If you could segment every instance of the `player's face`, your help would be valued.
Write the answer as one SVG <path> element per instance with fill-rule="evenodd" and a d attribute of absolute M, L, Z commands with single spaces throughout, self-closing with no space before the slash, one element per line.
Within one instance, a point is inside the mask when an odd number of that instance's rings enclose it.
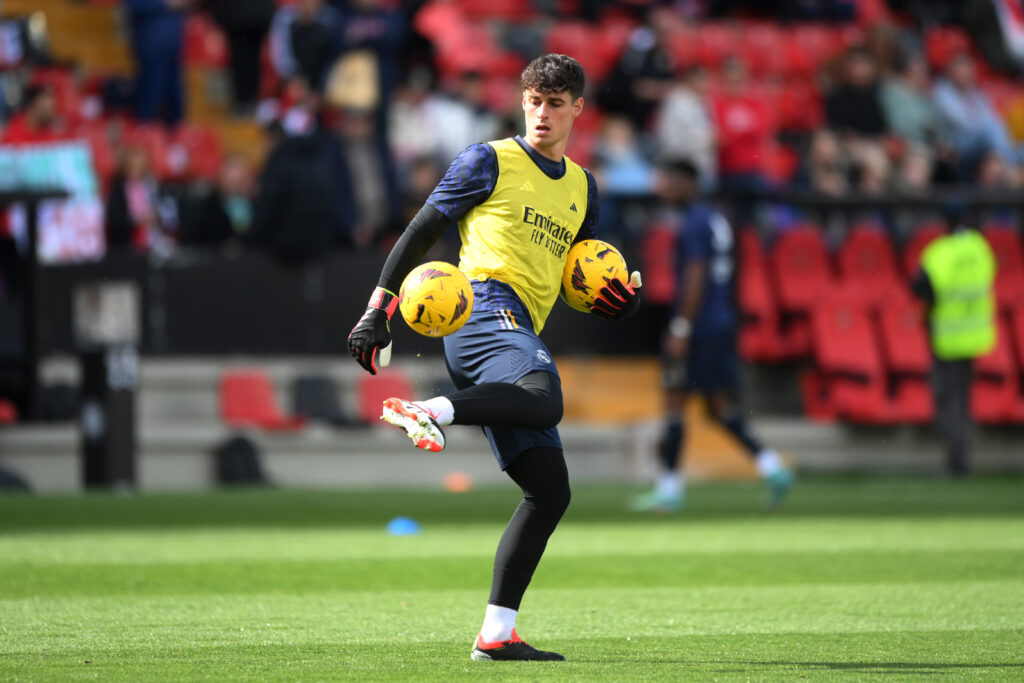
<path fill-rule="evenodd" d="M 539 93 L 533 90 L 525 90 L 523 96 L 523 107 L 525 114 L 526 138 L 532 147 L 541 153 L 556 159 L 560 159 L 564 150 L 573 121 L 583 111 L 583 97 L 573 100 L 570 93 Z"/>

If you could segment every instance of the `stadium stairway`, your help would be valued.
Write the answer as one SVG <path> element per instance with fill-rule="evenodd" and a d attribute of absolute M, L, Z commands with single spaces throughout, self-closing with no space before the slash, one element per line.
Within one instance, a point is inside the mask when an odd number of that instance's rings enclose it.
<path fill-rule="evenodd" d="M 217 385 L 222 372 L 227 368 L 261 367 L 273 380 L 281 407 L 290 411 L 292 381 L 303 374 L 328 375 L 341 387 L 341 404 L 355 415 L 356 386 L 361 370 L 346 359 L 144 359 L 136 405 L 138 425 L 138 484 L 142 490 L 193 490 L 215 485 L 213 449 L 234 434 L 219 419 Z M 498 484 L 507 481 L 495 466 L 482 434 L 476 428 L 448 427 L 449 445 L 441 455 L 426 455 L 413 449 L 404 435 L 386 426 L 339 429 L 316 423 L 296 433 L 249 432 L 262 454 L 264 466 L 275 484 L 300 487 L 441 486 L 446 473 L 465 472 L 478 484 Z M 566 416 L 561 429 L 573 480 L 647 482 L 655 471 L 654 454 L 658 436 L 658 399 L 657 368 L 654 360 L 566 358 L 558 360 L 566 380 Z M 799 416 L 766 415 L 753 419 L 756 430 L 806 472 L 941 472 L 940 446 L 926 427 L 855 428 L 848 425 L 812 423 Z M 79 491 L 78 430 L 72 422 L 6 426 L 0 430 L 0 464 L 27 478 L 38 491 Z M 690 406 L 691 430 L 688 474 L 694 479 L 752 477 L 752 469 L 730 440 L 706 423 L 699 404 Z M 978 433 L 976 462 L 980 470 L 1024 471 L 1024 460 L 1019 451 L 1020 431 L 987 428 Z M 441 362 L 396 359 L 418 393 L 430 394 L 446 386 Z M 42 370 L 46 382 L 78 382 L 77 364 L 70 358 L 49 359 Z"/>

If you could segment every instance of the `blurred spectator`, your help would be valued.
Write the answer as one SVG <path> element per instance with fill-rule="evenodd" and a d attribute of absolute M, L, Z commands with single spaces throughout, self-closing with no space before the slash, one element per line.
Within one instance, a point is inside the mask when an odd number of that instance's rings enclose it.
<path fill-rule="evenodd" d="M 930 184 L 933 172 L 933 159 L 927 148 L 920 145 L 912 145 L 905 153 L 899 166 L 894 183 L 895 188 L 904 192 L 917 193 L 925 192 Z"/>
<path fill-rule="evenodd" d="M 879 137 L 887 133 L 887 125 L 880 101 L 877 73 L 877 67 L 872 56 L 864 48 L 852 48 L 843 59 L 842 82 L 825 99 L 826 120 L 829 127 L 846 137 Z"/>
<path fill-rule="evenodd" d="M 802 168 L 794 179 L 794 184 L 805 189 L 833 196 L 840 196 L 848 190 L 848 173 L 847 164 L 836 135 L 827 129 L 820 129 L 814 133 Z"/>
<path fill-rule="evenodd" d="M 395 174 L 385 142 L 376 129 L 376 119 L 371 112 L 360 110 L 346 110 L 340 114 L 338 130 L 340 136 L 342 155 L 352 182 L 350 186 L 351 205 L 346 209 L 353 223 L 351 235 L 352 241 L 357 247 L 367 247 L 377 242 L 386 235 L 399 229 L 401 203 L 396 198 Z"/>
<path fill-rule="evenodd" d="M 400 56 L 406 31 L 404 19 L 399 11 L 389 3 L 378 0 L 332 0 L 332 5 L 338 9 L 341 16 L 339 51 L 341 55 L 332 73 L 329 100 L 334 106 L 374 111 L 377 120 L 374 126 L 387 138 L 387 113 L 390 100 L 400 80 Z"/>
<path fill-rule="evenodd" d="M 184 113 L 184 100 L 182 78 L 182 55 L 184 39 L 184 14 L 191 6 L 193 0 L 124 0 L 130 25 L 132 48 L 137 67 L 135 83 L 135 117 L 140 121 L 161 120 L 170 125 L 175 125 L 181 121 Z"/>
<path fill-rule="evenodd" d="M 196 202 L 190 214 L 190 221 L 182 228 L 181 243 L 199 245 L 218 245 L 245 240 L 253 223 L 253 182 L 251 169 L 247 160 L 240 155 L 232 154 L 224 158 L 216 185 Z"/>
<path fill-rule="evenodd" d="M 606 112 L 624 114 L 637 129 L 646 129 L 651 116 L 664 96 L 673 87 L 674 60 L 663 39 L 667 28 L 658 21 L 635 28 L 631 33 L 625 48 L 613 71 L 601 88 L 597 96 L 598 103 Z"/>
<path fill-rule="evenodd" d="M 251 232 L 252 242 L 287 263 L 298 264 L 320 257 L 350 238 L 351 183 L 338 140 L 327 131 L 315 130 L 307 134 L 281 137 L 271 151 L 262 171 Z"/>
<path fill-rule="evenodd" d="M 433 152 L 440 164 L 447 164 L 470 145 L 496 139 L 500 122 L 486 104 L 483 75 L 475 71 L 469 71 L 461 75 L 458 84 L 458 92 L 454 94 L 444 93 L 427 97 L 422 105 L 427 127 L 419 131 L 420 137 L 433 137 Z M 422 130 L 432 130 L 431 136 L 424 136 Z"/>
<path fill-rule="evenodd" d="M 294 76 L 281 84 L 278 95 L 261 101 L 256 112 L 256 119 L 263 126 L 285 135 L 306 135 L 314 131 L 319 125 L 318 114 L 320 99 L 316 91 L 312 89 L 307 81 L 302 76 Z"/>
<path fill-rule="evenodd" d="M 118 168 L 111 182 L 106 202 L 106 234 L 108 247 L 120 247 L 131 246 L 141 251 L 168 254 L 173 246 L 172 232 L 176 227 L 176 217 L 174 209 L 162 195 L 160 185 L 154 174 L 145 151 L 137 147 L 129 147 L 123 150 Z"/>
<path fill-rule="evenodd" d="M 637 226 L 629 224 L 622 206 L 623 200 L 646 196 L 654 190 L 654 168 L 637 132 L 628 118 L 621 115 L 610 115 L 605 120 L 600 136 L 594 150 L 593 173 L 600 189 L 599 212 L 603 231 L 622 242 L 629 243 Z"/>
<path fill-rule="evenodd" d="M 713 189 L 716 182 L 716 160 L 715 156 L 716 133 L 708 107 L 708 75 L 701 66 L 694 66 L 682 75 L 665 97 L 656 113 L 654 124 L 654 136 L 659 156 L 663 159 L 690 159 L 699 169 L 701 187 L 706 190 Z"/>
<path fill-rule="evenodd" d="M 953 57 L 948 64 L 945 77 L 939 81 L 934 90 L 934 100 L 943 120 L 950 130 L 950 140 L 960 159 L 961 180 L 967 180 L 973 177 L 974 168 L 987 151 L 993 151 L 1000 155 L 1007 164 L 1017 165 L 1021 156 L 1010 138 L 1005 125 L 993 108 L 988 98 L 977 85 L 973 61 L 969 54 L 962 53 Z"/>
<path fill-rule="evenodd" d="M 21 111 L 12 118 L 0 139 L 4 144 L 12 144 L 52 142 L 65 136 L 65 132 L 58 117 L 55 95 L 50 87 L 42 85 L 34 85 L 25 89 L 22 101 Z"/>
<path fill-rule="evenodd" d="M 771 141 L 774 133 L 765 101 L 750 91 L 745 63 L 735 58 L 729 58 L 723 66 L 723 90 L 713 101 L 714 120 L 719 142 L 718 159 L 720 187 L 727 191 L 760 191 L 765 185 L 763 171 L 762 152 Z"/>
<path fill-rule="evenodd" d="M 601 192 L 612 197 L 621 196 L 640 196 L 648 194 L 653 191 L 654 168 L 643 148 L 631 123 L 626 117 L 613 115 L 606 118 L 601 136 L 595 150 L 595 173 L 600 182 Z"/>
<path fill-rule="evenodd" d="M 287 81 L 297 76 L 303 78 L 315 90 L 322 89 L 329 70 L 339 52 L 342 23 L 341 14 L 333 7 L 325 4 L 325 0 L 299 0 L 292 4 L 281 6 L 274 15 L 270 31 L 270 50 L 272 63 L 278 78 Z"/>
<path fill-rule="evenodd" d="M 261 50 L 275 12 L 275 0 L 204 0 L 204 5 L 224 33 L 229 47 L 229 62 L 233 101 L 236 113 L 244 115 L 251 115 L 258 101 L 261 76 Z"/>
<path fill-rule="evenodd" d="M 857 190 L 866 195 L 880 195 L 886 193 L 889 188 L 890 168 L 890 162 L 881 146 L 877 145 L 863 145 L 856 149 L 855 172 Z"/>
<path fill-rule="evenodd" d="M 886 118 L 888 129 L 895 135 L 908 142 L 925 144 L 934 143 L 938 136 L 941 123 L 939 115 L 931 96 L 928 67 L 923 55 L 915 53 L 905 57 L 899 67 L 898 74 L 885 79 L 880 92 L 880 99 Z"/>

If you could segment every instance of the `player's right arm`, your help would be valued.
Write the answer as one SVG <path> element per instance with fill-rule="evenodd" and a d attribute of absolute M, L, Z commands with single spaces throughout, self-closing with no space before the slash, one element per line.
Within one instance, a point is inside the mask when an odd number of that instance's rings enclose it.
<path fill-rule="evenodd" d="M 397 294 L 406 275 L 421 262 L 424 256 L 451 223 L 458 221 L 473 207 L 487 199 L 493 190 L 497 177 L 497 160 L 493 148 L 485 144 L 475 144 L 466 149 L 454 160 L 443 178 L 401 236 L 388 256 L 377 285 L 372 294 L 366 310 L 349 335 L 348 342 L 350 353 L 362 367 L 372 374 L 376 374 L 378 358 L 382 367 L 389 363 L 391 341 L 390 320 L 398 304 Z"/>

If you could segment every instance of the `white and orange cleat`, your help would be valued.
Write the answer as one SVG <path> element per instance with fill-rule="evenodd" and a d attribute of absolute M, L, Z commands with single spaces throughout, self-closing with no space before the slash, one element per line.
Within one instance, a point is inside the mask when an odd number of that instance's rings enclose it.
<path fill-rule="evenodd" d="M 440 452 L 445 447 L 445 437 L 443 431 L 431 413 L 417 404 L 394 397 L 384 399 L 381 420 L 403 429 L 416 446 L 421 449 L 433 452 Z"/>

